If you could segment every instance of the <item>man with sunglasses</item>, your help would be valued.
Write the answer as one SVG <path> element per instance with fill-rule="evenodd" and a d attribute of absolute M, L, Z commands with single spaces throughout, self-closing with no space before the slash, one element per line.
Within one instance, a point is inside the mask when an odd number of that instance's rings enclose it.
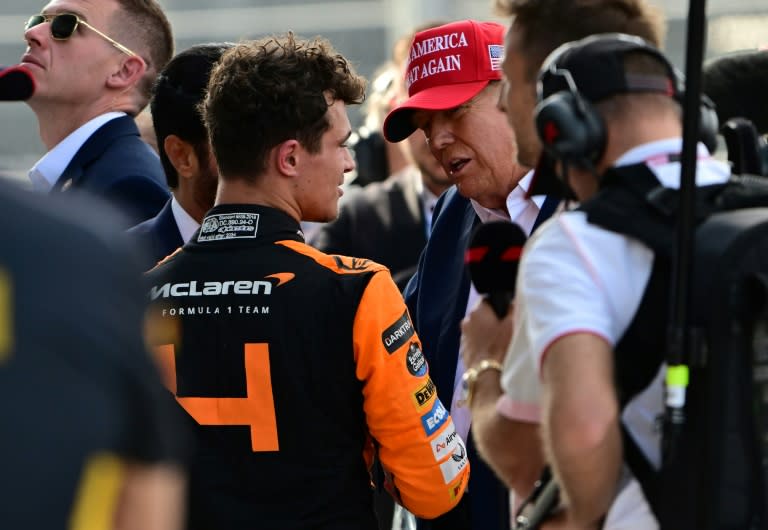
<path fill-rule="evenodd" d="M 28 46 L 20 62 L 31 71 L 37 86 L 36 94 L 27 102 L 38 118 L 41 139 L 48 151 L 28 173 L 35 190 L 55 193 L 79 190 L 99 196 L 114 204 L 124 217 L 122 224 L 128 227 L 156 214 L 168 198 L 163 169 L 155 153 L 141 140 L 133 118 L 147 105 L 154 79 L 171 57 L 173 50 L 173 39 L 170 25 L 160 5 L 155 0 L 104 0 L 97 2 L 78 0 L 54 0 L 26 22 L 24 37 Z"/>

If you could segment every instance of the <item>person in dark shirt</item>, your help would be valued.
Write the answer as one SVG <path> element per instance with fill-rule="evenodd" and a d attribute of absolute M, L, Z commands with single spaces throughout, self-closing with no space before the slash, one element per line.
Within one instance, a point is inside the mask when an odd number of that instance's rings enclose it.
<path fill-rule="evenodd" d="M 104 217 L 107 206 L 77 197 L 66 203 L 55 197 L 41 199 L 6 182 L 0 182 L 0 221 L 4 227 L 0 256 L 0 420 L 4 435 L 0 437 L 0 519 L 4 528 L 118 528 L 132 530 L 172 530 L 179 527 L 182 519 L 183 460 L 189 450 L 175 412 L 142 341 L 143 306 L 138 283 L 138 269 L 131 266 L 133 256 L 114 238 Z M 24 100 L 31 96 L 36 84 L 25 68 L 0 68 L 0 101 Z"/>

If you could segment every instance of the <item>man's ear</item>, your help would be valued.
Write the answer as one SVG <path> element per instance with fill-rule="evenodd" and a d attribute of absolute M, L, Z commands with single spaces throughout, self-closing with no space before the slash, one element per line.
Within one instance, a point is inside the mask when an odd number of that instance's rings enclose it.
<path fill-rule="evenodd" d="M 166 155 L 180 177 L 187 178 L 191 178 L 199 172 L 199 161 L 196 153 L 192 145 L 175 135 L 169 135 L 164 139 L 163 147 Z"/>
<path fill-rule="evenodd" d="M 119 66 L 107 79 L 107 86 L 111 88 L 129 88 L 137 84 L 145 74 L 146 70 L 146 64 L 143 59 L 137 56 L 129 56 L 122 54 L 123 58 Z"/>
<path fill-rule="evenodd" d="M 299 166 L 300 158 L 303 154 L 303 150 L 300 143 L 295 138 L 284 142 L 275 148 L 276 164 L 279 172 L 287 176 L 297 176 L 299 173 Z"/>

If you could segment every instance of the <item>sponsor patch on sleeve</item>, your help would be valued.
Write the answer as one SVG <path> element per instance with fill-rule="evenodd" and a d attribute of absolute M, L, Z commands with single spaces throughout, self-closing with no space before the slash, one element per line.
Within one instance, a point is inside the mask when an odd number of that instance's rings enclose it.
<path fill-rule="evenodd" d="M 422 410 L 428 403 L 435 394 L 436 388 L 430 377 L 424 385 L 418 388 L 413 392 L 412 397 L 417 410 Z"/>
<path fill-rule="evenodd" d="M 443 459 L 448 455 L 452 454 L 461 440 L 452 421 L 449 421 L 445 429 L 429 442 L 431 446 L 436 462 Z"/>
<path fill-rule="evenodd" d="M 414 334 L 414 328 L 412 323 L 406 310 L 400 318 L 386 329 L 382 334 L 382 341 L 387 351 L 390 355 L 396 351 L 408 341 Z"/>
<path fill-rule="evenodd" d="M 425 358 L 422 353 L 420 346 L 417 342 L 412 342 L 406 355 L 406 365 L 409 373 L 415 376 L 420 377 L 427 373 L 427 363 Z"/>
<path fill-rule="evenodd" d="M 450 484 L 468 464 L 466 449 L 462 442 L 457 442 L 457 446 L 453 451 L 448 459 L 443 463 L 439 465 L 444 479 L 445 484 Z"/>
<path fill-rule="evenodd" d="M 425 432 L 428 437 L 435 433 L 445 422 L 450 415 L 438 398 L 432 408 L 427 414 L 421 416 L 421 421 Z"/>
<path fill-rule="evenodd" d="M 462 478 L 454 484 L 449 488 L 449 497 L 451 502 L 456 501 L 460 494 L 462 490 L 464 483 L 464 476 Z"/>

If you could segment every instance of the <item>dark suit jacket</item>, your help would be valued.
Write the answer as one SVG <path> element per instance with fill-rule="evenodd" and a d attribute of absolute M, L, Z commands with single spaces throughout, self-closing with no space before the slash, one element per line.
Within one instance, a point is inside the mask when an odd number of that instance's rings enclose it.
<path fill-rule="evenodd" d="M 465 316 L 470 287 L 470 279 L 464 263 L 464 255 L 474 228 L 480 221 L 469 200 L 462 197 L 453 186 L 442 195 L 435 209 L 430 238 L 420 258 L 416 274 L 407 285 L 404 294 L 415 328 L 422 342 L 423 352 L 428 361 L 430 375 L 436 386 L 440 401 L 448 408 L 452 402 L 460 339 L 460 323 Z M 454 510 L 433 521 L 419 521 L 419 528 L 437 530 L 505 530 L 509 528 L 509 504 L 508 491 L 479 457 L 471 437 L 466 441 L 471 465 L 471 472 L 468 492 Z M 558 201 L 548 197 L 542 207 L 534 228 L 555 211 Z"/>
<path fill-rule="evenodd" d="M 109 121 L 92 134 L 78 151 L 52 189 L 52 193 L 75 191 L 84 191 L 103 198 L 120 210 L 125 219 L 124 226 L 128 227 L 151 217 L 159 211 L 170 195 L 164 183 L 165 177 L 160 160 L 147 144 L 141 140 L 138 129 L 132 117 L 124 116 Z"/>
<path fill-rule="evenodd" d="M 156 216 L 145 221 L 131 228 L 126 232 L 140 253 L 141 270 L 147 270 L 153 267 L 161 260 L 172 253 L 184 243 L 172 211 L 172 200 L 168 200 L 165 205 Z"/>
<path fill-rule="evenodd" d="M 417 179 L 422 178 L 416 169 L 382 182 L 373 183 L 363 188 L 351 187 L 344 193 L 349 195 L 342 199 L 339 216 L 336 220 L 323 226 L 309 243 L 325 253 L 347 255 L 370 259 L 388 267 L 401 291 L 415 271 L 419 255 L 426 242 L 426 226 L 420 198 L 417 189 Z"/>

